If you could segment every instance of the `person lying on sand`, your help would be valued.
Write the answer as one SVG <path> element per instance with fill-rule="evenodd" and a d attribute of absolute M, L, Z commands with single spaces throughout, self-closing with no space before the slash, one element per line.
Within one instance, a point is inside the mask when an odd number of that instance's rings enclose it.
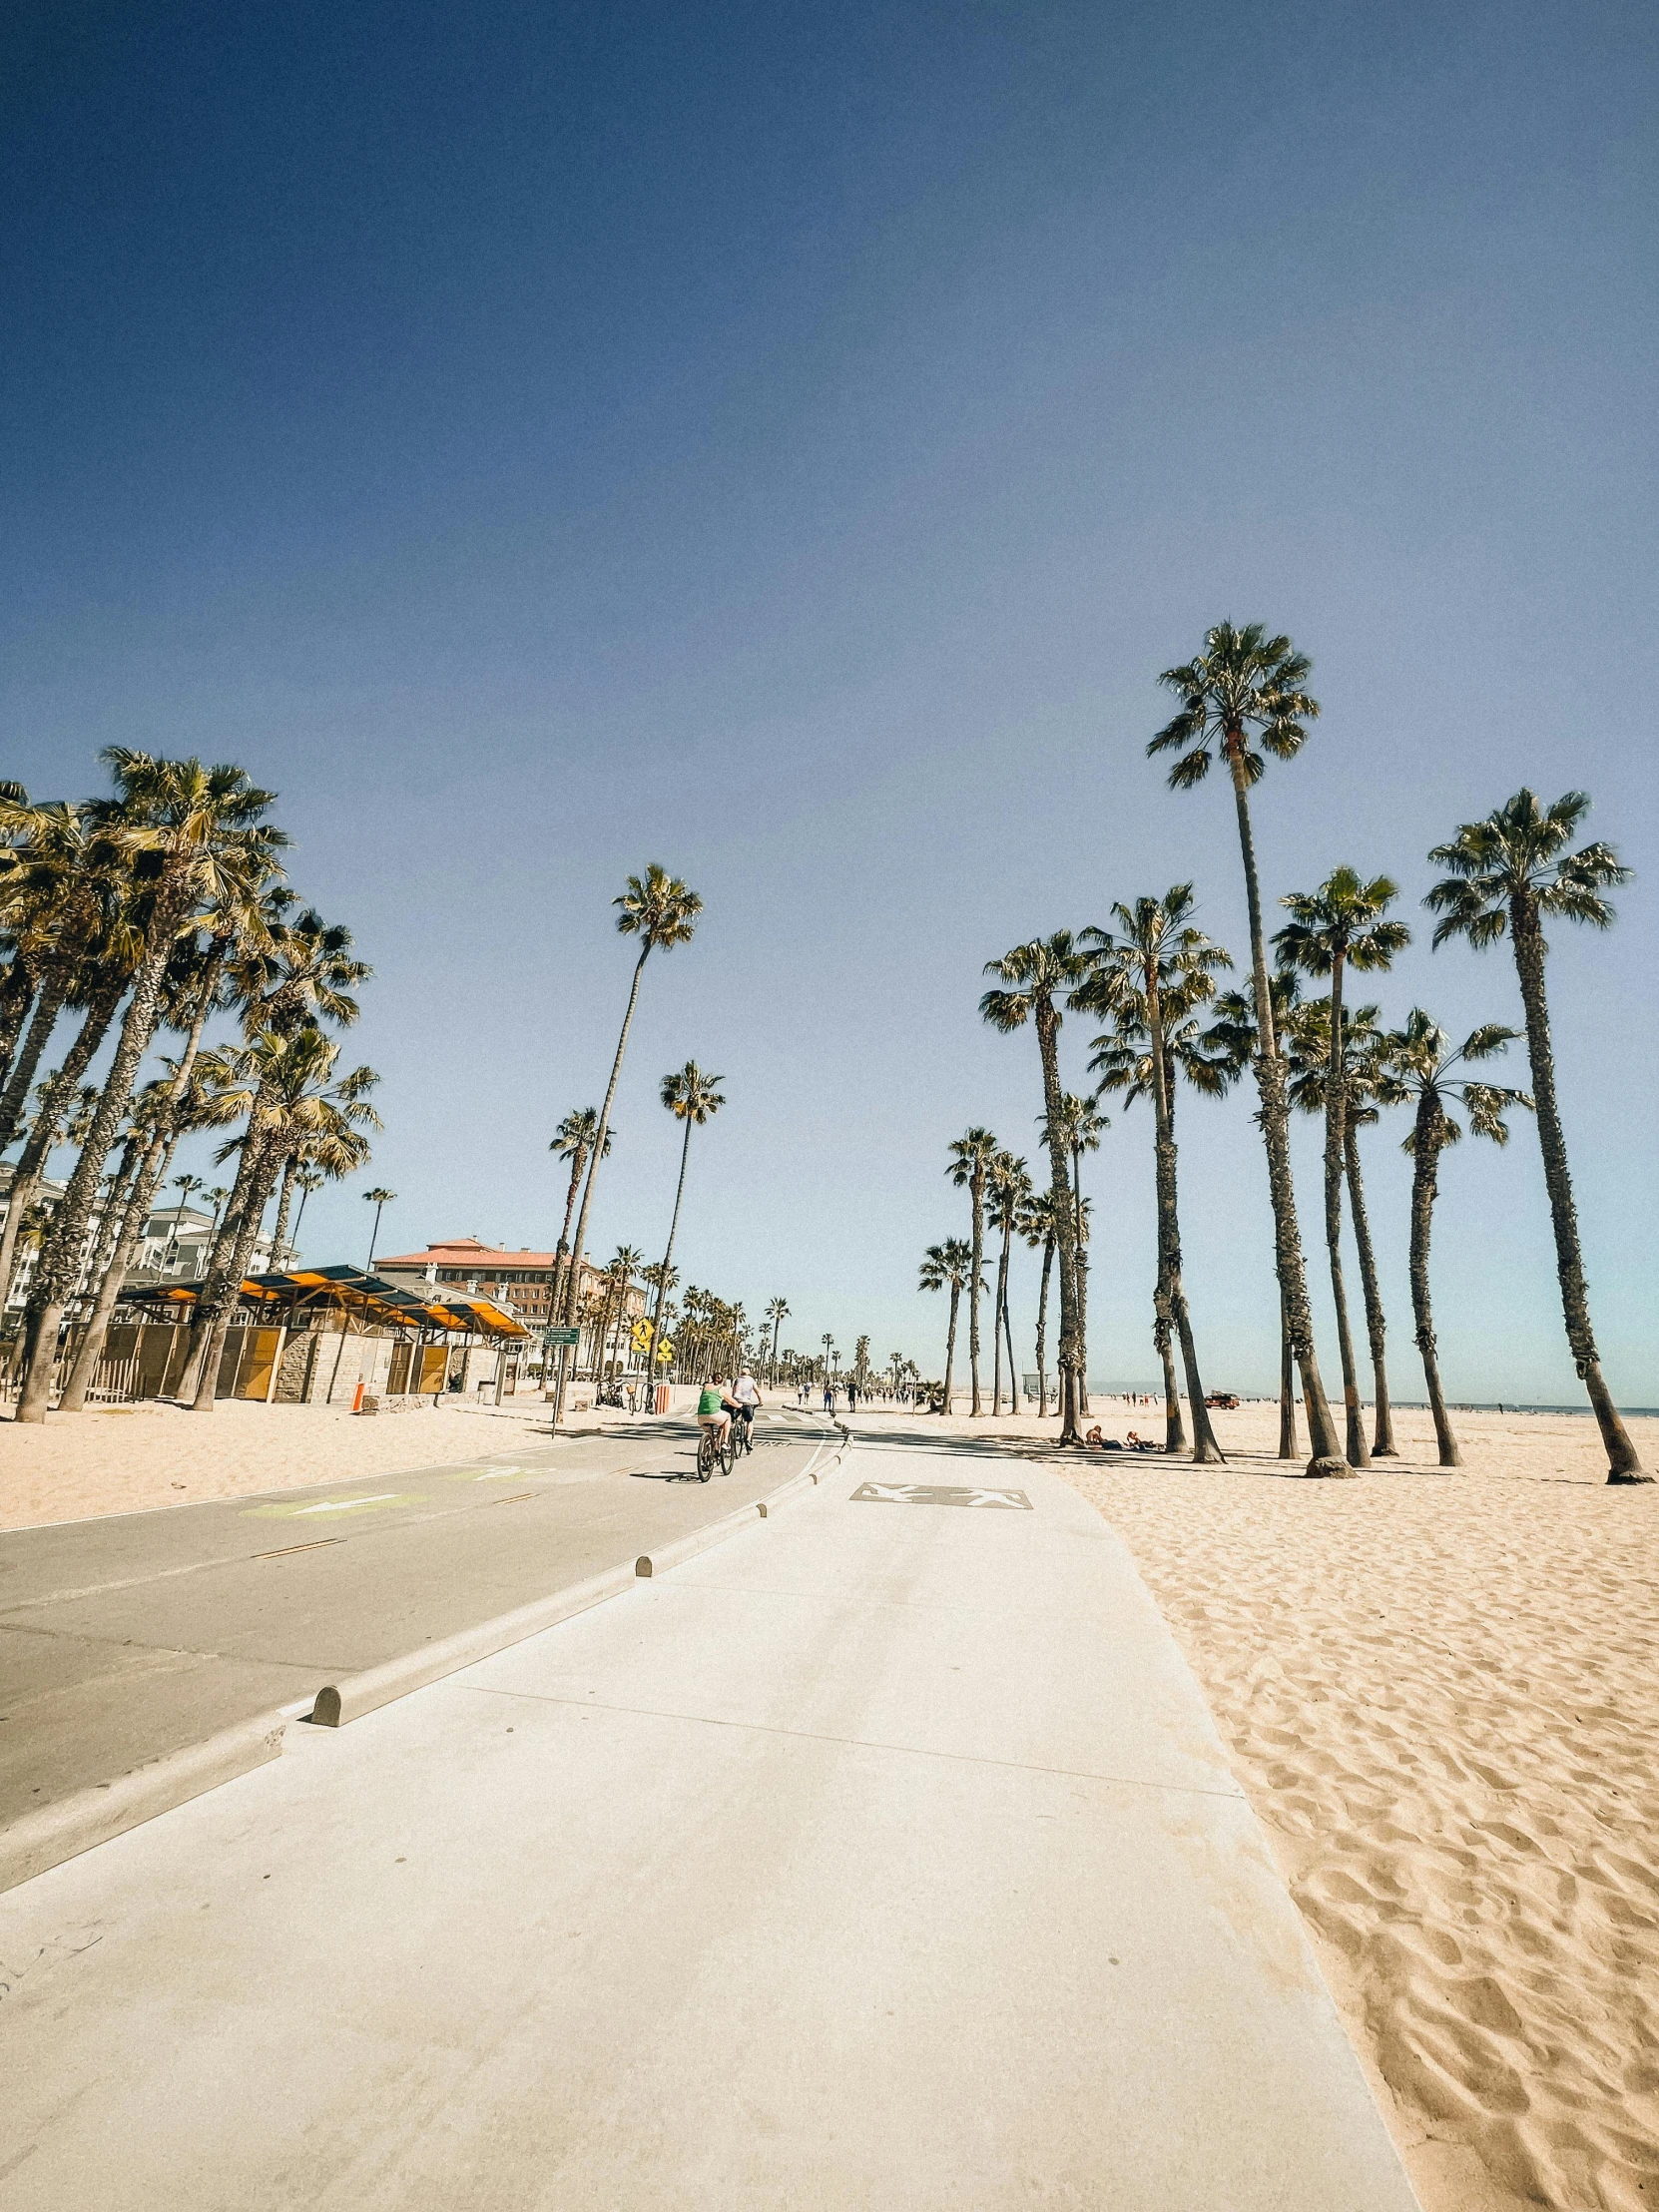
<path fill-rule="evenodd" d="M 1151 1440 L 1140 1437 L 1137 1431 L 1131 1429 L 1127 1431 L 1128 1449 L 1144 1452 L 1157 1452 L 1160 1447 Z"/>
<path fill-rule="evenodd" d="M 1120 1451 L 1125 1448 L 1121 1440 L 1114 1438 L 1104 1438 L 1097 1423 L 1087 1431 L 1084 1439 L 1086 1447 L 1112 1451 Z"/>

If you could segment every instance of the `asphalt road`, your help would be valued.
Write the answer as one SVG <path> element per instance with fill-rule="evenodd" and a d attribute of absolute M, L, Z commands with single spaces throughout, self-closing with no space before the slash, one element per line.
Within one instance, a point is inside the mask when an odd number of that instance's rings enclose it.
<path fill-rule="evenodd" d="M 706 1484 L 679 1479 L 695 1463 L 696 1424 L 669 1419 L 366 1479 L 0 1534 L 0 1824 L 270 1710 L 308 1698 L 325 1682 L 402 1656 L 657 1547 L 775 1489 L 801 1469 L 832 1426 L 819 1415 L 780 1410 L 760 1416 L 754 1452 Z"/>

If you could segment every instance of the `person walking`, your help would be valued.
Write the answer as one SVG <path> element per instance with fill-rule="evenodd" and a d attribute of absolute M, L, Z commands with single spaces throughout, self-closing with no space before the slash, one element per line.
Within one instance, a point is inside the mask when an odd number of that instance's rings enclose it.
<path fill-rule="evenodd" d="M 834 1410 L 834 1393 L 832 1384 L 827 1382 L 824 1391 L 824 1409 L 826 1413 L 832 1414 Z"/>

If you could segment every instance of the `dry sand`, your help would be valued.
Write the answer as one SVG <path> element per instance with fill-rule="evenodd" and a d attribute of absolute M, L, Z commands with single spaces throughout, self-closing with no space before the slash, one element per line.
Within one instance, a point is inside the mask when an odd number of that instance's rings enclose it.
<path fill-rule="evenodd" d="M 441 1410 L 405 1409 L 364 1416 L 321 1405 L 274 1406 L 224 1399 L 207 1415 L 158 1401 L 92 1410 L 25 1426 L 0 1417 L 0 1530 L 245 1495 L 512 1452 L 534 1437 L 545 1440 L 549 1410 L 539 1394 L 522 1393 L 497 1409 L 447 1400 Z M 572 1413 L 566 1425 L 578 1429 L 614 1424 L 628 1415 Z"/>
<path fill-rule="evenodd" d="M 1251 1406 L 1216 1417 L 1229 1468 L 1201 1469 L 1155 1457 L 1060 1462 L 1126 1540 L 1205 1690 L 1238 1774 L 1266 1827 L 1428 2212 L 1517 2212 L 1521 2205 L 1634 2212 L 1659 2206 L 1659 1488 L 1607 1489 L 1594 1421 L 1577 1416 L 1456 1414 L 1465 1468 L 1439 1471 L 1425 1412 L 1398 1416 L 1402 1453 L 1357 1481 L 1313 1484 L 1276 1475 L 1277 1407 Z M 1095 1398 L 1107 1434 L 1161 1429 L 1161 1412 Z M 1022 1432 L 1010 1447 L 1028 1450 L 1035 1423 L 954 1418 L 951 1429 Z M 1659 1419 L 1631 1423 L 1648 1470 L 1659 1471 Z"/>

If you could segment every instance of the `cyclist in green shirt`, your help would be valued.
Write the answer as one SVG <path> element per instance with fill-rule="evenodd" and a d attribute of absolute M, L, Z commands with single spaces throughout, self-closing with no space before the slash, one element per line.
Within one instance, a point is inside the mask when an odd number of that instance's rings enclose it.
<path fill-rule="evenodd" d="M 726 1396 L 725 1378 L 705 1383 L 700 1395 L 697 1416 L 700 1427 L 714 1428 L 723 1443 L 736 1405 Z"/>

